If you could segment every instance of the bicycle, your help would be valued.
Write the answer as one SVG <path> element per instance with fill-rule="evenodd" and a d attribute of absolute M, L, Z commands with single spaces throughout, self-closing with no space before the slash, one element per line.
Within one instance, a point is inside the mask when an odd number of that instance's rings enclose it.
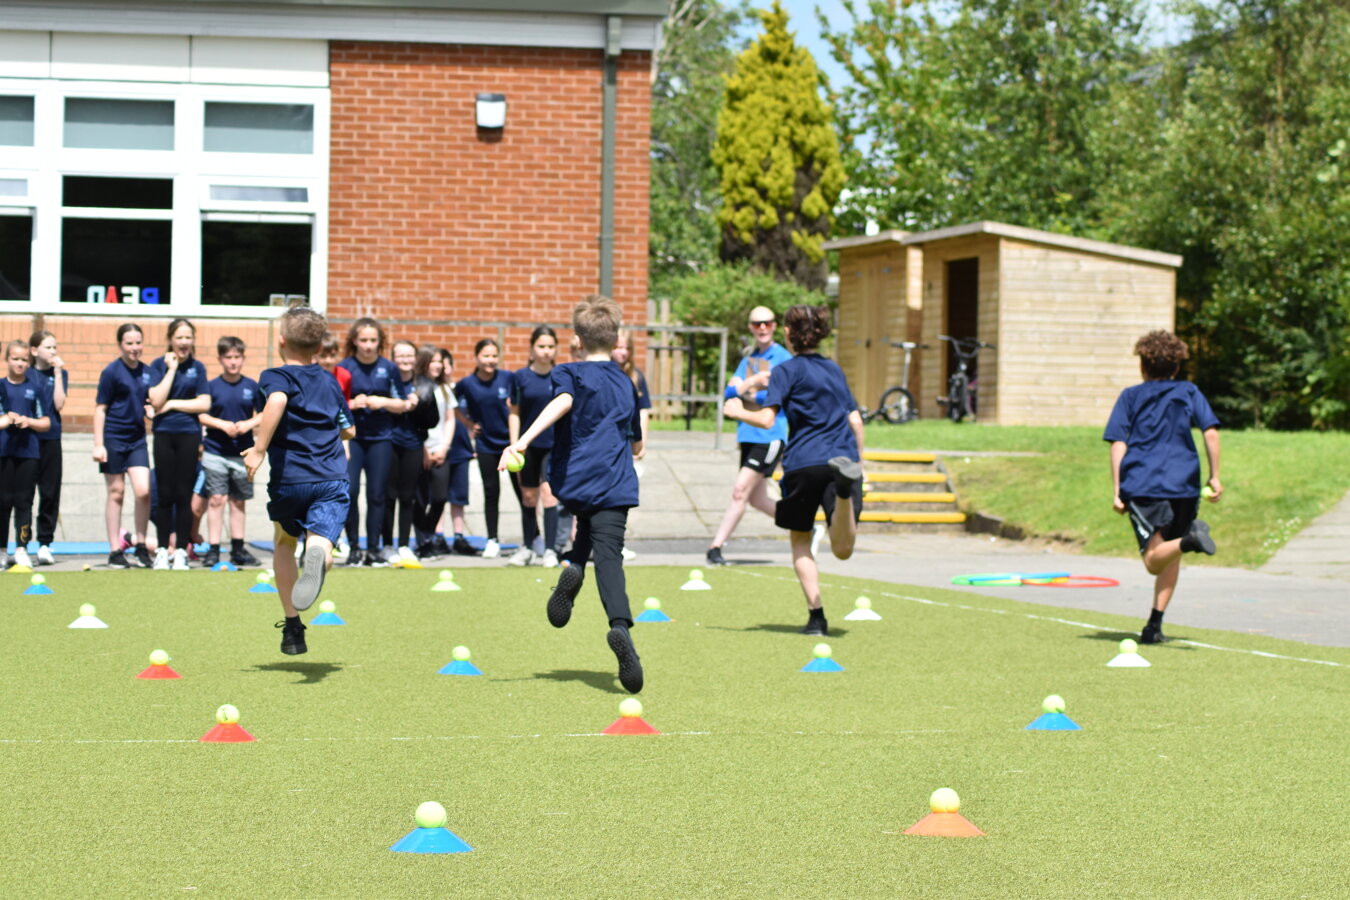
<path fill-rule="evenodd" d="M 904 351 L 904 358 L 902 384 L 884 389 L 878 405 L 875 409 L 862 408 L 860 412 L 865 423 L 879 418 L 891 424 L 904 424 L 918 418 L 918 409 L 908 385 L 912 359 L 912 354 L 915 349 L 929 349 L 928 345 L 905 341 L 889 341 L 891 346 Z"/>
<path fill-rule="evenodd" d="M 949 376 L 948 393 L 945 397 L 938 397 L 937 402 L 946 407 L 946 415 L 953 423 L 958 423 L 968 416 L 974 418 L 975 414 L 976 384 L 968 377 L 969 362 L 973 360 L 981 349 L 996 349 L 995 345 L 972 338 L 955 338 L 945 335 L 939 335 L 939 340 L 950 342 L 956 354 L 959 368 Z"/>

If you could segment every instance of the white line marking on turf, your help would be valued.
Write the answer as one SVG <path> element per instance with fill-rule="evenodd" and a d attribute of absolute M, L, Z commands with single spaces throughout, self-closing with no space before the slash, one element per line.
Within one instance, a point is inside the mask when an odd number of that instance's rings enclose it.
<path fill-rule="evenodd" d="M 583 737 L 610 737 L 602 732 L 584 733 L 483 735 L 386 736 L 346 738 L 285 737 L 264 739 L 268 742 L 309 742 L 446 741 L 508 739 L 534 739 L 554 737 L 578 738 Z M 737 737 L 749 736 L 772 737 L 787 735 L 810 737 L 833 736 L 853 736 L 868 737 L 948 733 L 949 729 L 917 729 L 910 730 L 867 732 L 851 731 L 824 731 L 814 732 L 800 731 L 778 732 L 774 731 L 752 732 L 743 731 L 725 732 L 695 731 L 663 732 L 656 737 L 698 736 Z M 199 743 L 198 739 L 0 739 L 0 744 L 158 744 Z"/>
<path fill-rule="evenodd" d="M 1265 658 L 1344 668 L 1350 668 L 1349 664 L 1332 661 L 1278 654 L 1272 652 L 1228 647 L 1186 639 L 1171 639 L 1172 643 L 1188 645 L 1193 647 L 1246 654 Z M 1017 614 L 1013 611 L 948 602 L 878 590 L 877 595 L 929 605 L 1002 615 Z M 1026 618 L 1057 623 L 1095 630 L 1117 630 L 1108 626 L 1030 613 L 1019 613 Z M 738 570 L 738 567 L 727 567 L 728 571 L 747 576 L 796 583 L 794 578 Z M 847 590 L 847 586 L 820 581 L 822 586 Z"/>

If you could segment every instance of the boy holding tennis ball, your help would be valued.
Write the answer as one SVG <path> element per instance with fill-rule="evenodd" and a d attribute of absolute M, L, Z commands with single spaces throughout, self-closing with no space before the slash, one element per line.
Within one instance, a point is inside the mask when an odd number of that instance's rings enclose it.
<path fill-rule="evenodd" d="M 1219 422 L 1202 393 L 1190 382 L 1177 379 L 1181 364 L 1188 356 L 1188 346 L 1170 332 L 1158 330 L 1143 336 L 1135 345 L 1144 381 L 1123 391 L 1116 402 L 1102 437 L 1109 442 L 1114 493 L 1113 507 L 1117 513 L 1129 515 L 1146 569 L 1155 577 L 1153 609 L 1139 641 L 1149 645 L 1165 641 L 1161 623 L 1178 581 L 1182 553 L 1197 552 L 1213 555 L 1217 550 L 1206 523 L 1197 518 L 1201 496 L 1213 504 L 1221 500 Z M 1191 434 L 1192 427 L 1202 430 L 1210 476 L 1202 493 L 1198 455 Z"/>
<path fill-rule="evenodd" d="M 274 578 L 285 615 L 280 651 L 291 656 L 308 652 L 299 612 L 309 608 L 319 596 L 334 546 L 346 525 L 350 495 L 346 453 L 342 442 L 356 435 L 351 414 L 338 382 L 314 360 L 328 331 L 326 318 L 308 307 L 291 308 L 280 317 L 278 349 L 285 365 L 264 370 L 258 381 L 265 400 L 253 445 L 243 456 L 249 478 L 253 479 L 266 453 L 270 466 L 268 516 L 275 524 Z M 295 554 L 298 538 L 305 538 L 304 574 L 299 576 Z"/>
<path fill-rule="evenodd" d="M 532 441 L 551 426 L 555 426 L 550 481 L 554 494 L 577 518 L 577 534 L 546 607 L 549 621 L 559 629 L 569 622 L 573 603 L 584 581 L 586 565 L 594 554 L 598 590 L 609 624 L 607 643 L 617 658 L 619 681 L 632 694 L 643 688 L 643 671 L 630 634 L 633 622 L 627 594 L 622 555 L 628 511 L 638 505 L 638 481 L 632 460 L 642 449 L 637 390 L 633 382 L 610 357 L 622 323 L 620 307 L 611 299 L 590 294 L 573 309 L 573 329 L 583 351 L 582 361 L 557 365 L 551 372 L 553 398 L 524 433 L 503 452 L 497 469 L 506 469 L 529 448 Z"/>

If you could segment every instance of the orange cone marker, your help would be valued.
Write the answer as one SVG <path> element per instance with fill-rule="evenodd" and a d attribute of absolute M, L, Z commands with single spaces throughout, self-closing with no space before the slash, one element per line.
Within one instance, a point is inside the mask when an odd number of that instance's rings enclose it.
<path fill-rule="evenodd" d="M 155 649 L 149 656 L 150 665 L 137 676 L 138 679 L 180 679 L 180 675 L 168 665 L 170 658 L 166 652 L 161 649 Z"/>
<path fill-rule="evenodd" d="M 642 717 L 643 708 L 641 703 L 635 696 L 624 699 L 619 705 L 620 717 L 601 733 L 608 735 L 648 735 L 661 734 L 658 730 L 649 725 Z"/>
<path fill-rule="evenodd" d="M 903 832 L 907 835 L 962 837 L 982 836 L 986 833 L 959 814 L 959 798 L 955 791 L 949 788 L 939 788 L 930 797 L 930 805 L 931 813 Z"/>
<path fill-rule="evenodd" d="M 256 740 L 250 733 L 238 725 L 239 713 L 238 709 L 232 705 L 226 704 L 218 708 L 216 715 L 218 724 L 200 738 L 200 742 L 217 742 L 228 743 L 251 742 Z"/>

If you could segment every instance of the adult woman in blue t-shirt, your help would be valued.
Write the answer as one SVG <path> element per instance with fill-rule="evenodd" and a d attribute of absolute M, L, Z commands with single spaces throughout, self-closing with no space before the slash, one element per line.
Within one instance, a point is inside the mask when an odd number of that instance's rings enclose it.
<path fill-rule="evenodd" d="M 512 380 L 511 374 L 499 370 L 499 346 L 495 339 L 484 338 L 475 345 L 475 370 L 456 384 L 456 393 L 462 403 L 457 415 L 460 421 L 474 437 L 477 461 L 485 493 L 484 510 L 487 539 L 482 556 L 489 559 L 499 556 L 498 525 L 500 490 L 500 473 L 496 470 L 500 455 L 510 442 L 508 402 Z"/>
<path fill-rule="evenodd" d="M 338 364 L 351 374 L 351 400 L 349 406 L 355 417 L 356 437 L 348 443 L 349 454 L 348 465 L 351 499 L 346 531 L 351 548 L 346 565 L 386 566 L 378 554 L 393 452 L 392 437 L 393 415 L 409 411 L 416 402 L 398 376 L 396 366 L 382 355 L 386 346 L 386 334 L 379 321 L 361 316 L 350 327 L 346 340 L 347 357 Z M 359 551 L 360 517 L 358 501 L 363 470 L 366 477 L 366 523 L 367 547 L 364 555 Z"/>
<path fill-rule="evenodd" d="M 126 480 L 130 480 L 134 496 L 134 559 L 140 567 L 149 568 L 152 563 L 145 544 L 150 502 L 150 475 L 145 426 L 147 396 L 150 382 L 149 368 L 140 362 L 143 351 L 143 332 L 137 324 L 125 323 L 116 330 L 120 356 L 104 368 L 99 378 L 93 422 L 94 446 L 92 456 L 104 476 L 107 493 L 105 515 L 110 551 L 107 564 L 115 568 L 128 568 L 130 564 L 123 552 L 121 521 Z"/>
<path fill-rule="evenodd" d="M 527 566 L 537 554 L 545 567 L 557 567 L 558 561 L 554 548 L 558 527 L 557 501 L 548 485 L 548 471 L 554 431 L 549 427 L 536 438 L 525 453 L 524 467 L 511 478 L 521 504 L 524 541 L 521 547 L 509 560 L 510 565 Z M 557 347 L 557 334 L 550 326 L 540 325 L 532 332 L 530 342 L 530 365 L 513 373 L 509 410 L 510 439 L 513 443 L 533 422 L 553 398 L 551 375 L 555 362 Z M 544 508 L 544 539 L 540 554 L 535 552 L 539 531 L 537 509 L 541 501 Z"/>
<path fill-rule="evenodd" d="M 186 318 L 176 318 L 167 328 L 168 351 L 151 363 L 148 401 L 156 413 L 152 423 L 157 500 L 156 526 L 160 545 L 154 561 L 154 568 L 184 570 L 188 569 L 187 550 L 191 543 L 194 518 L 191 505 L 202 437 L 199 415 L 210 411 L 210 396 L 205 366 L 195 359 L 195 327 Z M 168 549 L 171 534 L 177 536 L 171 562 Z"/>

